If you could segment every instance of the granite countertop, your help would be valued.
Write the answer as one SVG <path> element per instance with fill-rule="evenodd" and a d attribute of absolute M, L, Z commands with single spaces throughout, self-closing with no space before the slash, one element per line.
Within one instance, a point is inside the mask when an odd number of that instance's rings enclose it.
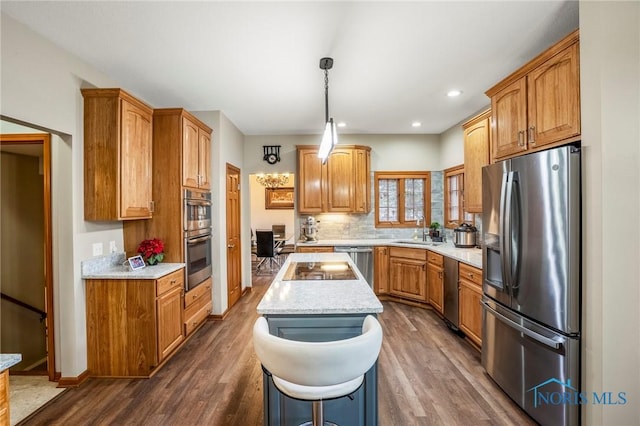
<path fill-rule="evenodd" d="M 262 315 L 277 314 L 289 315 L 320 314 L 344 314 L 379 313 L 383 311 L 382 305 L 347 253 L 294 253 L 289 255 L 267 291 L 258 305 L 257 312 Z M 358 276 L 357 280 L 331 280 L 283 281 L 282 279 L 289 266 L 293 262 L 321 262 L 324 261 L 344 261 L 350 264 Z"/>
<path fill-rule="evenodd" d="M 303 246 L 394 246 L 427 249 L 452 258 L 480 269 L 482 269 L 482 253 L 481 249 L 475 248 L 461 248 L 455 247 L 451 242 L 440 243 L 424 242 L 419 240 L 403 239 L 341 239 L 339 240 L 321 240 L 314 242 L 297 242 L 296 245 Z"/>
<path fill-rule="evenodd" d="M 0 354 L 0 372 L 6 370 L 22 361 L 22 355 L 20 354 Z"/>
<path fill-rule="evenodd" d="M 126 260 L 125 253 L 114 253 L 106 256 L 99 256 L 88 259 L 81 262 L 81 278 L 86 279 L 157 279 L 176 271 L 184 267 L 185 263 L 162 263 L 152 266 L 148 266 L 131 272 L 127 267 L 123 266 L 123 262 Z"/>

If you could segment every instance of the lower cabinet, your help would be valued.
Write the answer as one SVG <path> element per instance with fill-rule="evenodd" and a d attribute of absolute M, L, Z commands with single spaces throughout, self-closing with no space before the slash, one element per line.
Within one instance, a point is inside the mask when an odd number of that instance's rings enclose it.
<path fill-rule="evenodd" d="M 378 246 L 374 248 L 374 292 L 378 295 L 386 295 L 389 290 L 389 248 L 387 247 Z"/>
<path fill-rule="evenodd" d="M 10 424 L 9 387 L 9 371 L 10 370 L 6 369 L 0 373 L 0 425 L 6 425 Z"/>
<path fill-rule="evenodd" d="M 444 312 L 444 267 L 443 269 L 444 259 L 442 255 L 427 250 L 427 257 L 428 261 L 427 268 L 427 276 L 428 300 L 432 307 L 442 315 Z"/>
<path fill-rule="evenodd" d="M 473 267 L 459 262 L 459 329 L 463 331 L 468 338 L 477 345 L 481 347 L 482 325 L 482 312 L 481 308 L 482 288 L 482 270 Z"/>
<path fill-rule="evenodd" d="M 426 283 L 427 253 L 424 249 L 417 249 L 397 247 L 389 247 L 389 294 L 422 302 L 428 302 L 428 292 Z"/>
<path fill-rule="evenodd" d="M 205 321 L 212 309 L 212 298 L 211 293 L 212 283 L 212 279 L 208 278 L 207 280 L 185 294 L 184 303 L 184 334 L 188 336 L 194 331 Z"/>
<path fill-rule="evenodd" d="M 184 286 L 184 271 L 181 269 L 157 279 L 86 279 L 87 348 L 88 369 L 91 376 L 116 377 L 149 377 L 163 360 L 181 344 L 185 337 L 182 331 L 182 298 Z"/>

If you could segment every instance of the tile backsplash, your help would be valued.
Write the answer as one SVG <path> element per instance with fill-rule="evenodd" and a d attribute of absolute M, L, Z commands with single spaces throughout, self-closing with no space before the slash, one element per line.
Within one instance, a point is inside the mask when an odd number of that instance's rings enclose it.
<path fill-rule="evenodd" d="M 416 229 L 418 230 L 418 235 L 421 235 L 421 227 L 401 228 L 375 228 L 375 213 L 374 208 L 375 204 L 373 199 L 375 191 L 372 190 L 372 208 L 370 214 L 357 214 L 329 213 L 313 215 L 318 222 L 318 239 L 322 240 L 347 239 L 364 239 L 369 238 L 386 239 L 395 238 L 399 239 L 412 238 Z M 431 171 L 431 222 L 436 221 L 444 224 L 444 191 L 443 179 L 444 173 L 440 171 Z M 296 239 L 301 239 L 301 226 L 306 223 L 306 218 L 310 215 L 298 215 L 296 223 L 297 230 Z M 474 215 L 476 227 L 481 231 L 481 215 Z M 446 228 L 445 233 L 448 241 L 452 241 L 453 230 Z M 371 177 L 373 189 L 373 173 Z"/>

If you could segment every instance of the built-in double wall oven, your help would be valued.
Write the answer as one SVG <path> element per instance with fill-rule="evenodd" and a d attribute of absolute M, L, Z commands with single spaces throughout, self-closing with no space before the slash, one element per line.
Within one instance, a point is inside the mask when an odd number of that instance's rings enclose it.
<path fill-rule="evenodd" d="M 205 192 L 189 190 L 185 189 L 183 194 L 184 204 L 184 248 L 186 268 L 186 278 L 185 283 L 186 291 L 191 290 L 203 282 L 212 275 L 212 267 L 211 256 L 212 248 L 211 217 L 212 205 L 210 192 Z"/>

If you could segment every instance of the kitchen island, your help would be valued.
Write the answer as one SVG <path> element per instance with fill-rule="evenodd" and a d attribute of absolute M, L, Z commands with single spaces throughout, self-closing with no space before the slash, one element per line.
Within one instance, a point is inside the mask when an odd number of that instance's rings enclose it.
<path fill-rule="evenodd" d="M 384 310 L 382 305 L 347 253 L 295 253 L 290 255 L 276 276 L 257 308 L 257 312 L 267 319 L 270 333 L 286 339 L 302 341 L 328 341 L 346 339 L 361 334 L 362 323 L 367 315 L 376 315 Z M 324 402 L 325 419 L 343 425 L 377 425 L 377 362 L 365 375 L 365 384 L 350 396 Z M 263 371 L 264 425 L 297 425 L 309 420 L 312 412 L 311 402 L 295 400 L 280 393 L 275 387 L 268 372 Z"/>

